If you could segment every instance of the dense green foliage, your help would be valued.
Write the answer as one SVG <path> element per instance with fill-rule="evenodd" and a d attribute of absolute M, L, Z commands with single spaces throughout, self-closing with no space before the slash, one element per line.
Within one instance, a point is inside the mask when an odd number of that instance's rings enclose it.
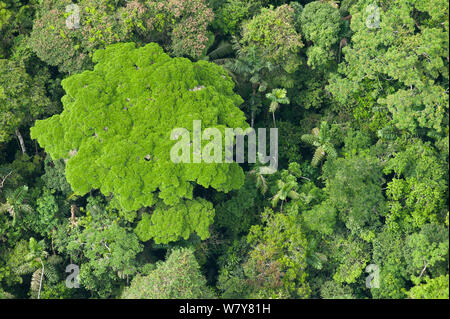
<path fill-rule="evenodd" d="M 446 0 L 344 0 L 340 1 L 172 0 L 0 0 L 0 298 L 157 298 L 227 298 L 424 299 L 449 298 L 449 107 L 449 6 Z M 277 128 L 279 135 L 278 170 L 273 174 L 262 174 L 261 163 L 193 163 L 194 120 L 201 120 L 201 129 L 216 128 L 223 134 L 226 128 Z M 170 161 L 171 151 L 179 141 L 187 141 L 190 163 Z M 176 128 L 186 128 L 188 134 L 171 132 Z"/>
<path fill-rule="evenodd" d="M 166 261 L 157 263 L 154 270 L 150 272 L 147 276 L 136 276 L 130 286 L 123 293 L 122 298 L 133 299 L 139 298 L 158 299 L 191 298 L 199 299 L 200 298 L 212 298 L 214 295 L 210 288 L 206 287 L 206 281 L 204 277 L 201 273 L 199 267 L 192 250 L 185 248 L 181 248 L 173 251 L 168 257 Z"/>

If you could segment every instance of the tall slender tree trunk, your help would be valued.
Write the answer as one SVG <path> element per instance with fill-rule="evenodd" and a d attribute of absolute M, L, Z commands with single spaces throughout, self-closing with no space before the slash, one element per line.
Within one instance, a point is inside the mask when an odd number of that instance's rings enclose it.
<path fill-rule="evenodd" d="M 38 295 L 38 299 L 40 299 L 40 294 L 42 286 L 44 271 L 44 264 L 42 260 L 43 259 L 40 259 L 42 266 L 41 277 L 39 287 Z"/>
<path fill-rule="evenodd" d="M 427 268 L 428 264 L 429 263 L 424 262 L 424 266 L 418 278 L 420 279 L 424 273 Z"/>
<path fill-rule="evenodd" d="M 76 222 L 75 213 L 76 207 L 77 206 L 73 204 L 72 206 L 71 204 L 71 223 L 72 227 L 75 226 Z"/>
<path fill-rule="evenodd" d="M 276 124 L 274 112 L 272 112 L 273 121 L 274 127 L 275 128 L 276 128 Z"/>
<path fill-rule="evenodd" d="M 256 91 L 258 87 L 258 84 L 253 84 L 252 89 L 252 98 L 253 102 L 255 101 Z M 254 105 L 252 105 L 251 118 L 251 128 L 255 127 L 254 126 L 254 120 L 255 114 Z"/>
<path fill-rule="evenodd" d="M 24 141 L 22 136 L 19 130 L 17 128 L 15 132 L 15 133 L 19 141 L 20 146 L 23 154 L 26 154 L 26 149 Z"/>

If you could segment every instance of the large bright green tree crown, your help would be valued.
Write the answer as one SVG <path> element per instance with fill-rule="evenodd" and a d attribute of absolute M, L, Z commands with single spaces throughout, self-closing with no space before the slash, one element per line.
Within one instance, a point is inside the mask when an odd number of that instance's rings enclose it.
<path fill-rule="evenodd" d="M 244 114 L 238 107 L 243 100 L 233 92 L 234 84 L 221 67 L 205 61 L 192 62 L 184 58 L 171 58 L 156 44 L 152 43 L 137 49 L 134 43 L 120 43 L 95 52 L 93 59 L 96 64 L 94 70 L 71 76 L 61 81 L 66 94 L 62 99 L 64 110 L 61 114 L 37 122 L 30 135 L 55 159 L 62 158 L 67 159 L 66 176 L 76 194 L 83 195 L 93 189 L 99 189 L 105 195 L 114 194 L 124 210 L 135 210 L 145 206 L 152 206 L 158 201 L 158 197 L 171 206 L 179 204 L 185 199 L 192 200 L 195 184 L 227 192 L 243 185 L 243 171 L 237 164 L 175 164 L 170 159 L 170 150 L 176 141 L 169 139 L 172 129 L 179 127 L 192 131 L 193 120 L 202 120 L 202 127 L 216 127 L 222 130 L 226 127 L 247 127 Z"/>

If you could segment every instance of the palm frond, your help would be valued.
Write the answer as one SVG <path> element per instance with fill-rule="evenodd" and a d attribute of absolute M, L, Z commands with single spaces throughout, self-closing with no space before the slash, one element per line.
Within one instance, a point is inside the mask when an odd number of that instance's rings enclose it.
<path fill-rule="evenodd" d="M 211 61 L 218 65 L 221 65 L 225 67 L 227 63 L 232 63 L 234 59 L 230 58 L 223 58 L 219 59 L 215 59 L 214 61 Z"/>
<path fill-rule="evenodd" d="M 325 143 L 323 147 L 327 155 L 331 158 L 335 158 L 337 157 L 337 153 L 334 147 L 331 143 Z"/>
<path fill-rule="evenodd" d="M 22 204 L 19 208 L 22 212 L 29 213 L 33 213 L 34 211 L 32 207 L 30 205 L 26 204 Z"/>
<path fill-rule="evenodd" d="M 217 48 L 212 51 L 208 54 L 210 60 L 214 60 L 222 58 L 229 56 L 234 53 L 233 46 L 230 42 L 226 41 L 221 41 L 217 47 Z"/>
<path fill-rule="evenodd" d="M 8 203 L 3 203 L 5 204 L 1 204 L 0 207 L 0 213 L 2 213 L 9 212 L 12 206 Z"/>
<path fill-rule="evenodd" d="M 269 111 L 272 113 L 273 113 L 278 109 L 279 105 L 277 102 L 273 101 L 272 101 L 269 107 Z"/>
<path fill-rule="evenodd" d="M 56 266 L 51 264 L 46 264 L 44 270 L 44 275 L 48 281 L 53 282 L 53 283 L 56 282 L 61 278 L 58 277 L 60 277 Z"/>
<path fill-rule="evenodd" d="M 278 193 L 272 198 L 271 203 L 272 201 L 272 207 L 276 207 L 280 198 L 280 194 Z"/>
<path fill-rule="evenodd" d="M 301 136 L 301 140 L 306 143 L 313 145 L 318 142 L 318 138 L 316 136 L 309 134 L 305 134 Z"/>
<path fill-rule="evenodd" d="M 54 254 L 56 255 L 50 255 L 47 260 L 48 263 L 52 265 L 57 265 L 62 263 L 63 262 L 63 258 L 61 256 Z"/>
<path fill-rule="evenodd" d="M 320 131 L 320 129 L 316 127 L 317 128 L 312 129 L 312 134 L 317 137 L 319 137 Z"/>
<path fill-rule="evenodd" d="M 33 295 L 36 294 L 36 296 L 39 289 L 41 278 L 42 270 L 43 269 L 39 268 L 32 274 L 31 281 L 30 289 Z M 45 272 L 44 273 L 45 275 Z"/>
<path fill-rule="evenodd" d="M 322 160 L 324 158 L 325 154 L 325 152 L 322 146 L 317 148 L 313 156 L 312 163 L 311 161 L 312 166 L 316 167 Z"/>
<path fill-rule="evenodd" d="M 32 273 L 36 268 L 31 266 L 31 264 L 29 263 L 25 263 L 18 266 L 14 269 L 14 272 L 18 275 L 26 275 Z"/>
<path fill-rule="evenodd" d="M 286 195 L 291 199 L 294 200 L 296 200 L 300 198 L 300 193 L 299 195 L 296 191 L 292 190 Z"/>

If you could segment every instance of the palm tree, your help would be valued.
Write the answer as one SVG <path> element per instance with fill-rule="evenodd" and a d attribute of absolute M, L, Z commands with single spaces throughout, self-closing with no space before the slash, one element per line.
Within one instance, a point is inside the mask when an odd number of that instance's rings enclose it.
<path fill-rule="evenodd" d="M 291 181 L 286 182 L 282 180 L 278 180 L 277 185 L 278 187 L 278 191 L 272 199 L 271 201 L 273 207 L 276 207 L 280 199 L 282 201 L 281 206 L 281 212 L 282 210 L 284 201 L 288 198 L 293 199 L 291 200 L 296 200 L 300 198 L 300 196 L 295 190 L 295 188 L 299 185 L 293 180 L 289 180 Z"/>
<path fill-rule="evenodd" d="M 331 137 L 330 130 L 329 126 L 327 122 L 321 122 L 320 129 L 316 127 L 312 130 L 312 134 L 306 134 L 301 137 L 302 141 L 303 141 L 317 148 L 315 152 L 311 163 L 314 167 L 318 165 L 323 159 L 326 155 L 331 158 L 337 158 L 337 153 L 334 146 L 331 142 Z"/>
<path fill-rule="evenodd" d="M 294 83 L 292 78 L 286 75 L 281 66 L 272 63 L 264 59 L 265 54 L 264 49 L 254 46 L 242 47 L 237 38 L 233 38 L 231 42 L 224 41 L 220 42 L 216 49 L 210 52 L 206 58 L 210 61 L 223 66 L 237 84 L 242 83 L 250 83 L 252 91 L 250 99 L 248 99 L 249 106 L 251 113 L 251 127 L 254 127 L 255 113 L 262 104 L 262 98 L 261 93 L 265 92 L 269 86 L 268 79 L 276 77 L 283 87 L 293 87 Z M 275 98 L 271 105 L 272 113 L 274 113 L 280 104 L 288 104 L 289 102 L 284 89 L 277 89 L 268 94 Z"/>
<path fill-rule="evenodd" d="M 255 113 L 260 105 L 261 98 L 260 98 L 258 93 L 266 91 L 268 84 L 265 80 L 270 75 L 268 74 L 275 70 L 275 66 L 268 62 L 263 60 L 261 50 L 255 46 L 250 46 L 244 50 L 240 45 L 238 40 L 234 40 L 233 48 L 236 53 L 236 58 L 228 59 L 223 67 L 229 71 L 236 82 L 239 83 L 237 80 L 238 77 L 242 78 L 243 82 L 250 82 L 252 89 L 252 94 L 250 99 L 251 119 L 251 127 L 254 126 Z"/>
<path fill-rule="evenodd" d="M 230 74 L 236 83 L 250 83 L 252 91 L 251 97 L 248 101 L 251 113 L 251 127 L 254 127 L 255 113 L 262 104 L 262 98 L 261 93 L 265 92 L 269 86 L 268 79 L 276 77 L 283 87 L 293 87 L 294 83 L 292 78 L 286 75 L 281 66 L 272 63 L 264 59 L 265 54 L 264 49 L 254 46 L 242 47 L 238 39 L 234 38 L 231 42 L 223 41 L 219 44 L 217 48 L 209 53 L 207 57 L 210 61 L 223 66 Z M 289 102 L 284 93 L 284 98 L 277 95 L 283 95 L 283 89 L 277 89 L 271 92 L 277 97 L 274 102 L 279 104 L 272 104 L 273 114 L 280 104 L 288 104 Z"/>
<path fill-rule="evenodd" d="M 254 176 L 254 177 L 256 181 L 256 188 L 260 189 L 261 194 L 263 195 L 267 192 L 268 188 L 267 182 L 265 176 L 266 175 L 270 175 L 275 173 L 277 169 L 273 167 L 264 165 L 261 161 L 261 159 L 265 157 L 264 156 L 263 154 L 258 152 L 257 156 L 257 160 L 255 164 L 254 165 L 252 170 L 248 172 L 248 174 Z"/>
<path fill-rule="evenodd" d="M 56 266 L 58 264 L 62 261 L 62 258 L 56 255 L 48 256 L 48 253 L 45 249 L 45 244 L 43 240 L 38 242 L 32 237 L 29 241 L 29 251 L 25 257 L 24 262 L 15 270 L 19 275 L 23 275 L 32 273 L 30 289 L 32 296 L 40 298 L 44 276 L 55 283 L 59 278 Z"/>
<path fill-rule="evenodd" d="M 37 242 L 34 238 L 30 238 L 30 242 L 29 246 L 30 248 L 30 252 L 27 256 L 27 260 L 31 263 L 35 262 L 39 262 L 42 268 L 38 268 L 32 275 L 31 288 L 32 291 L 38 291 L 38 295 L 37 298 L 40 299 L 40 294 L 42 286 L 43 279 L 45 271 L 45 268 L 43 260 L 49 255 L 44 249 L 45 245 L 43 241 Z M 40 285 L 37 285 L 38 281 Z M 39 277 L 39 281 L 38 280 Z"/>
<path fill-rule="evenodd" d="M 272 112 L 274 128 L 275 127 L 276 129 L 275 112 L 278 109 L 280 104 L 289 104 L 290 102 L 289 98 L 287 97 L 287 93 L 286 89 L 275 89 L 270 93 L 266 94 L 266 97 L 272 101 L 269 108 L 269 111 Z"/>
<path fill-rule="evenodd" d="M 268 189 L 267 183 L 265 178 L 264 174 L 261 169 L 262 165 L 261 165 L 258 163 L 256 163 L 255 166 L 248 174 L 254 176 L 254 177 L 256 181 L 256 188 L 260 189 L 261 194 L 264 195 Z"/>
<path fill-rule="evenodd" d="M 8 212 L 13 219 L 12 225 L 16 224 L 17 217 L 22 213 L 30 213 L 34 211 L 31 206 L 25 203 L 27 192 L 29 187 L 25 185 L 16 189 L 12 191 L 8 189 L 5 192 L 6 203 L 0 204 L 0 213 Z"/>

